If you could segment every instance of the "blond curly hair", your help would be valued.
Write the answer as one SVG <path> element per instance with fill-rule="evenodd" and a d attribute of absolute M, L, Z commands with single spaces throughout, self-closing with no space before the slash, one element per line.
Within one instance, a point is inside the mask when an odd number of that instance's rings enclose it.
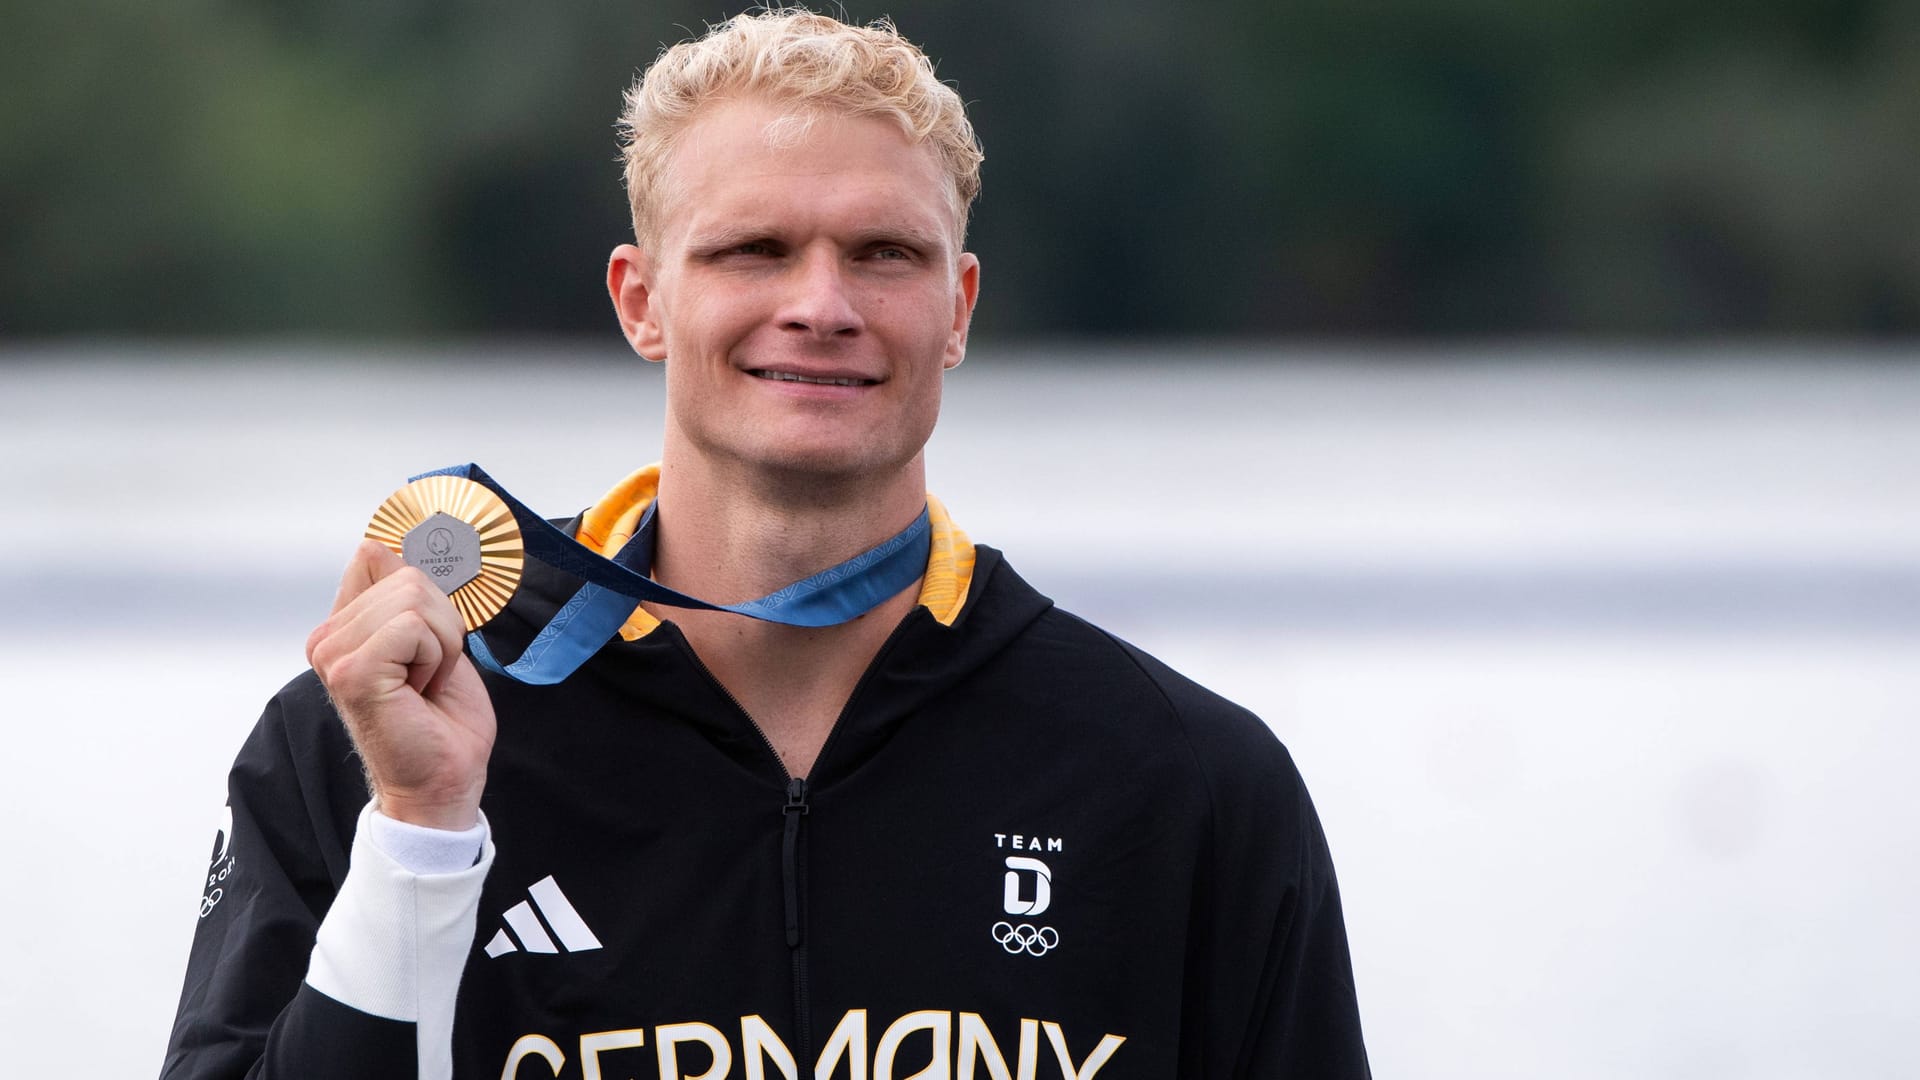
<path fill-rule="evenodd" d="M 619 121 L 627 192 L 635 235 L 644 246 L 657 239 L 665 170 L 680 137 L 707 104 L 752 97 L 797 108 L 783 126 L 788 137 L 799 137 L 817 111 L 892 119 L 914 142 L 930 145 L 944 168 L 957 236 L 964 237 L 970 208 L 980 189 L 981 149 L 956 90 L 936 78 L 931 60 L 886 20 L 856 27 L 804 9 L 785 7 L 746 12 L 710 29 L 705 36 L 668 47 L 627 92 Z"/>

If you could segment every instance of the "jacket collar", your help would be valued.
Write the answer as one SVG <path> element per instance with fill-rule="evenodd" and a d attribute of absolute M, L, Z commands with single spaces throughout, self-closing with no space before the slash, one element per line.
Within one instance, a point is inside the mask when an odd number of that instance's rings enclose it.
<path fill-rule="evenodd" d="M 574 538 L 601 556 L 611 557 L 631 542 L 651 544 L 655 517 L 646 513 L 657 497 L 661 465 L 657 463 L 641 468 L 621 480 L 575 521 Z M 949 626 L 963 610 L 976 567 L 976 550 L 965 532 L 954 523 L 941 502 L 929 493 L 928 505 L 932 528 L 932 543 L 918 601 L 941 623 Z M 633 641 L 652 633 L 661 621 L 638 605 L 619 633 L 624 640 Z M 651 552 L 645 551 L 642 565 L 651 564 Z"/>

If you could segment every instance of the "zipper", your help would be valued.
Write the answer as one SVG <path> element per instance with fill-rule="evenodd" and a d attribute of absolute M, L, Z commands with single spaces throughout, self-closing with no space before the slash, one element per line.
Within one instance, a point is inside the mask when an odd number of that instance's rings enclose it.
<path fill-rule="evenodd" d="M 782 869 L 786 924 L 786 941 L 790 950 L 797 1034 L 800 1047 L 800 1062 L 812 1062 L 809 990 L 809 971 L 803 934 L 797 849 L 802 818 L 809 813 L 806 779 L 790 776 L 787 788 L 787 800 L 783 808 Z"/>
<path fill-rule="evenodd" d="M 806 781 L 801 778 L 790 778 L 787 787 L 787 801 L 783 808 L 784 821 L 782 851 L 783 886 L 785 903 L 786 941 L 789 948 L 797 948 L 802 944 L 796 859 L 796 851 L 800 827 L 800 819 L 810 811 L 806 798 Z"/>
<path fill-rule="evenodd" d="M 792 776 L 763 727 L 683 639 L 684 650 L 707 680 L 753 728 L 767 751 L 768 757 L 785 781 L 781 854 L 785 940 L 789 949 L 794 1009 L 794 1032 L 800 1051 L 799 1061 L 803 1063 L 812 1061 L 809 973 L 800 898 L 800 866 L 799 847 L 802 818 L 810 812 L 806 779 Z M 827 737 L 830 742 L 846 712 L 844 708 Z"/>
<path fill-rule="evenodd" d="M 810 814 L 807 779 L 792 776 L 764 729 L 681 636 L 682 648 L 709 682 L 757 732 L 779 774 L 786 779 L 782 835 L 782 878 L 786 941 L 790 951 L 796 1032 L 801 1055 L 796 1059 L 803 1071 L 813 1059 L 811 1046 L 810 983 L 802 894 L 800 842 L 803 818 Z M 847 718 L 907 626 L 919 612 L 910 612 L 892 631 L 861 676 L 825 738 L 815 762 L 823 761 Z"/>

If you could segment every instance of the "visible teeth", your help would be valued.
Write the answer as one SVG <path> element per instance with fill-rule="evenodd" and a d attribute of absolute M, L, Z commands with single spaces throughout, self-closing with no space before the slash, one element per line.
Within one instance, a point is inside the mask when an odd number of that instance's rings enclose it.
<path fill-rule="evenodd" d="M 824 378 L 807 376 L 796 373 L 757 370 L 753 373 L 759 377 L 780 381 L 786 381 L 825 385 L 852 386 L 866 385 L 870 380 L 846 377 L 832 377 Z"/>

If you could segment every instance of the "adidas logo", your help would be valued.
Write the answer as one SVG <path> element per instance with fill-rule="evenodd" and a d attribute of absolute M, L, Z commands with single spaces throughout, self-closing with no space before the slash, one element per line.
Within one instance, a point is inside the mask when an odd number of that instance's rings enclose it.
<path fill-rule="evenodd" d="M 602 945 L 560 889 L 550 874 L 528 888 L 531 901 L 522 901 L 503 913 L 507 927 L 497 931 L 484 950 L 491 959 L 523 949 L 530 953 L 582 952 L 600 949 Z"/>

